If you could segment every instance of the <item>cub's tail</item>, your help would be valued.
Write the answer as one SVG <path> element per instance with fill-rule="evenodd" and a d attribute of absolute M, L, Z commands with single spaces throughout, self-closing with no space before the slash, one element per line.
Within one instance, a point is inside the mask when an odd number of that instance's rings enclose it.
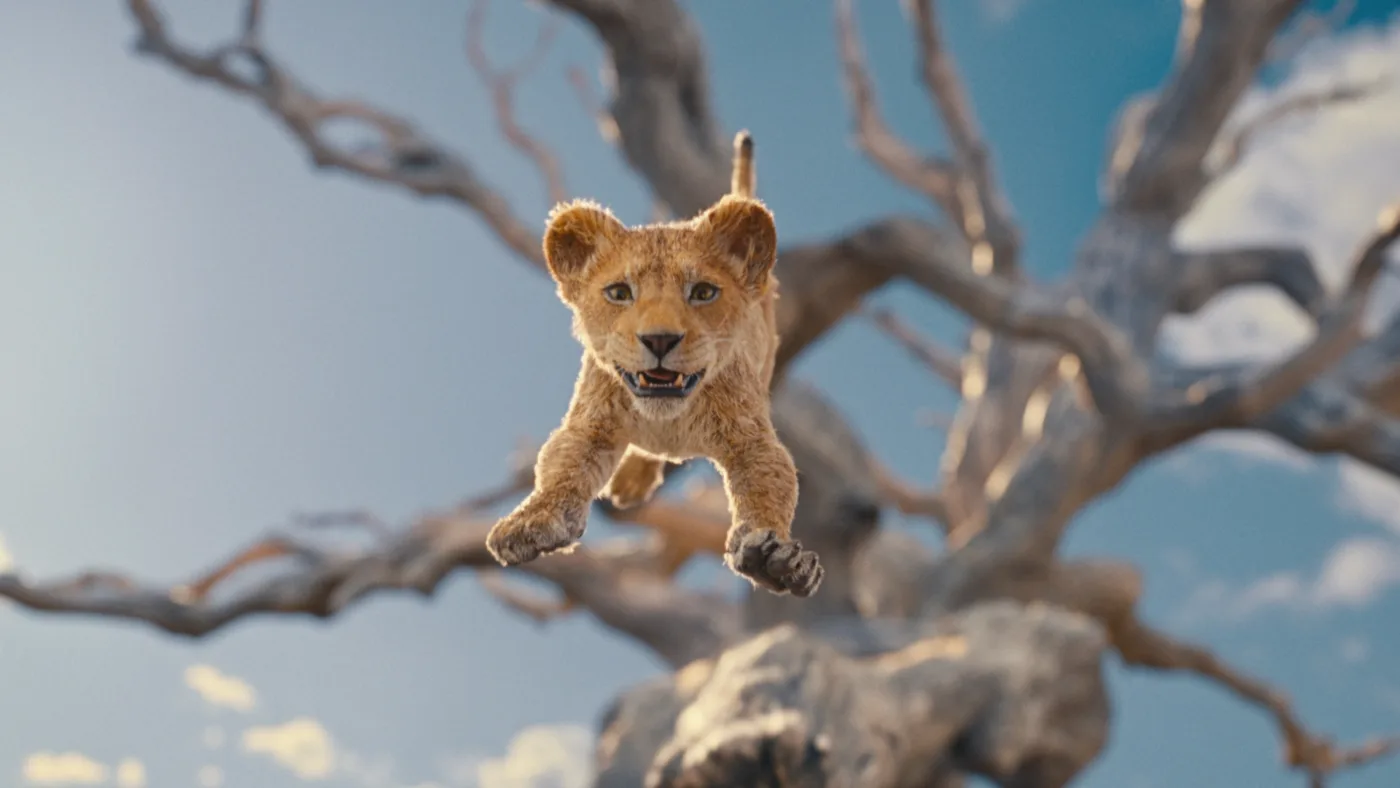
<path fill-rule="evenodd" d="M 736 134 L 734 142 L 734 153 L 731 186 L 731 193 L 738 196 L 747 197 L 754 197 L 756 189 L 756 179 L 754 159 L 754 143 L 751 134 L 746 130 L 742 130 Z"/>

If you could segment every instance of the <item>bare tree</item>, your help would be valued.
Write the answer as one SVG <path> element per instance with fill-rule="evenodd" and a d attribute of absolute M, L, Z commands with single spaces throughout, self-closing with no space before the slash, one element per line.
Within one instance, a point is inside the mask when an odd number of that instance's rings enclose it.
<path fill-rule="evenodd" d="M 1172 230 L 1264 121 L 1364 96 L 1370 89 L 1348 86 L 1276 107 L 1234 132 L 1225 122 L 1263 63 L 1320 21 L 1297 12 L 1302 0 L 1184 0 L 1176 61 L 1160 90 L 1129 102 L 1120 115 L 1104 162 L 1102 210 L 1062 281 L 1037 284 L 1019 268 L 1020 234 L 942 35 L 933 0 L 907 2 L 922 80 L 951 141 L 944 157 L 916 150 L 882 124 L 849 0 L 836 0 L 835 27 L 858 140 L 865 154 L 891 178 L 927 197 L 949 225 L 907 216 L 884 218 L 841 237 L 790 245 L 779 255 L 781 347 L 774 417 L 801 470 L 801 499 L 795 528 L 828 569 L 821 592 L 803 601 L 758 591 L 736 600 L 683 587 L 674 575 L 691 557 L 719 554 L 728 520 L 722 495 L 712 488 L 672 489 L 636 511 L 598 511 L 641 527 L 647 538 L 556 555 L 513 569 L 554 585 L 554 598 L 526 594 L 489 557 L 482 541 L 492 521 L 482 510 L 529 489 L 532 452 L 522 452 L 503 487 L 399 528 L 364 513 L 330 513 L 303 524 L 363 527 L 375 547 L 348 554 L 330 552 L 294 532 L 257 542 L 208 574 L 176 588 L 148 587 L 118 574 L 90 573 L 58 583 L 0 576 L 0 594 L 34 610 L 138 620 L 176 635 L 199 637 L 255 614 L 333 616 L 384 588 L 431 594 L 451 571 L 470 566 L 504 603 L 540 621 L 582 610 L 660 655 L 676 672 L 625 692 L 603 716 L 597 752 L 598 786 L 958 786 L 969 773 L 1025 788 L 1066 785 L 1100 753 L 1111 720 L 1102 667 L 1109 650 L 1131 666 L 1196 673 L 1268 712 L 1279 726 L 1285 761 L 1320 786 L 1331 773 L 1400 748 L 1393 737 L 1344 748 L 1306 729 L 1281 692 L 1137 618 L 1140 575 L 1122 561 L 1060 559 L 1056 549 L 1075 514 L 1147 459 L 1215 430 L 1261 429 L 1312 453 L 1342 454 L 1400 476 L 1400 318 L 1367 337 L 1360 318 L 1400 229 L 1400 213 L 1383 216 L 1373 238 L 1361 238 L 1348 282 L 1329 294 L 1301 248 L 1254 246 L 1185 253 L 1171 244 Z M 239 38 L 208 52 L 174 41 L 151 0 L 127 0 L 145 56 L 255 102 L 284 124 L 318 166 L 461 203 L 529 264 L 543 265 L 535 220 L 522 220 L 468 161 L 389 112 L 358 102 L 322 98 L 277 63 L 259 40 L 260 1 L 251 0 Z M 606 105 L 594 103 L 601 129 L 648 184 L 663 214 L 691 216 L 729 187 L 729 140 L 713 113 L 700 34 L 675 0 L 549 0 L 550 7 L 593 27 L 615 71 Z M 781 370 L 834 324 L 860 312 L 863 296 L 902 278 L 961 310 L 973 323 L 965 350 L 939 346 L 888 314 L 875 319 L 961 394 L 936 492 L 897 479 L 874 459 L 819 392 L 781 376 Z M 1297 350 L 1272 363 L 1184 367 L 1158 352 L 1160 325 L 1242 285 L 1272 285 L 1315 319 L 1316 333 Z M 551 196 L 566 195 L 560 165 L 513 117 L 512 89 L 539 60 L 552 32 L 516 69 L 496 71 L 480 46 L 485 3 L 471 12 L 467 56 L 489 88 L 504 137 L 536 162 Z M 945 533 L 947 550 L 935 555 L 878 522 L 885 507 L 926 517 Z M 251 563 L 280 556 L 296 568 L 232 594 L 215 595 L 217 584 Z M 372 151 L 337 148 L 322 133 L 332 118 L 353 118 L 379 133 Z"/>

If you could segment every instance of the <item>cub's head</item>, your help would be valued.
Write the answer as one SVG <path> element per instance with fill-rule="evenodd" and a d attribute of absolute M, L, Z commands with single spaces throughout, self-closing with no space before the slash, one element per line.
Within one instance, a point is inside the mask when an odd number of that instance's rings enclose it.
<path fill-rule="evenodd" d="M 772 215 L 760 201 L 748 197 L 727 196 L 700 215 L 688 221 L 628 228 L 597 203 L 581 200 L 557 206 L 551 214 L 544 239 L 544 254 L 561 298 L 575 313 L 575 334 L 605 368 L 620 377 L 642 414 L 662 419 L 682 412 L 692 395 L 732 362 L 754 356 L 752 345 L 761 340 L 761 304 L 770 287 L 770 273 L 776 257 L 776 231 Z"/>

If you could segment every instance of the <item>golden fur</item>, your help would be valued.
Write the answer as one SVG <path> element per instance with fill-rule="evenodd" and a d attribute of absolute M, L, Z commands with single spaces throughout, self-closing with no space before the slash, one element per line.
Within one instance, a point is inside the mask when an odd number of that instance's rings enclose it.
<path fill-rule="evenodd" d="M 714 462 L 723 478 L 732 514 L 724 561 L 737 573 L 773 592 L 809 596 L 824 575 L 816 556 L 789 536 L 798 493 L 796 468 L 771 424 L 769 390 L 779 341 L 774 320 L 776 229 L 771 213 L 754 195 L 753 140 L 743 131 L 736 137 L 732 192 L 691 220 L 627 228 L 605 208 L 587 199 L 561 204 L 551 212 L 544 238 L 544 254 L 562 300 L 574 312 L 573 331 L 585 351 L 567 414 L 539 452 L 533 492 L 491 530 L 486 545 L 502 565 L 520 564 L 550 552 L 570 549 L 582 537 L 591 500 L 603 494 L 621 509 L 646 503 L 662 481 L 665 462 L 704 456 Z M 652 396 L 643 369 L 657 372 L 664 387 L 690 387 L 684 396 Z M 669 350 L 648 345 L 667 335 L 675 346 Z"/>

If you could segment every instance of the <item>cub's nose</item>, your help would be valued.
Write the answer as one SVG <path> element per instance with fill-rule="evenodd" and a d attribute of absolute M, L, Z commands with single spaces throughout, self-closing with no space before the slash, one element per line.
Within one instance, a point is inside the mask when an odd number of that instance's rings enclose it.
<path fill-rule="evenodd" d="M 638 340 L 649 350 L 654 354 L 659 364 L 664 357 L 680 343 L 683 338 L 683 334 L 663 333 L 637 334 Z"/>

